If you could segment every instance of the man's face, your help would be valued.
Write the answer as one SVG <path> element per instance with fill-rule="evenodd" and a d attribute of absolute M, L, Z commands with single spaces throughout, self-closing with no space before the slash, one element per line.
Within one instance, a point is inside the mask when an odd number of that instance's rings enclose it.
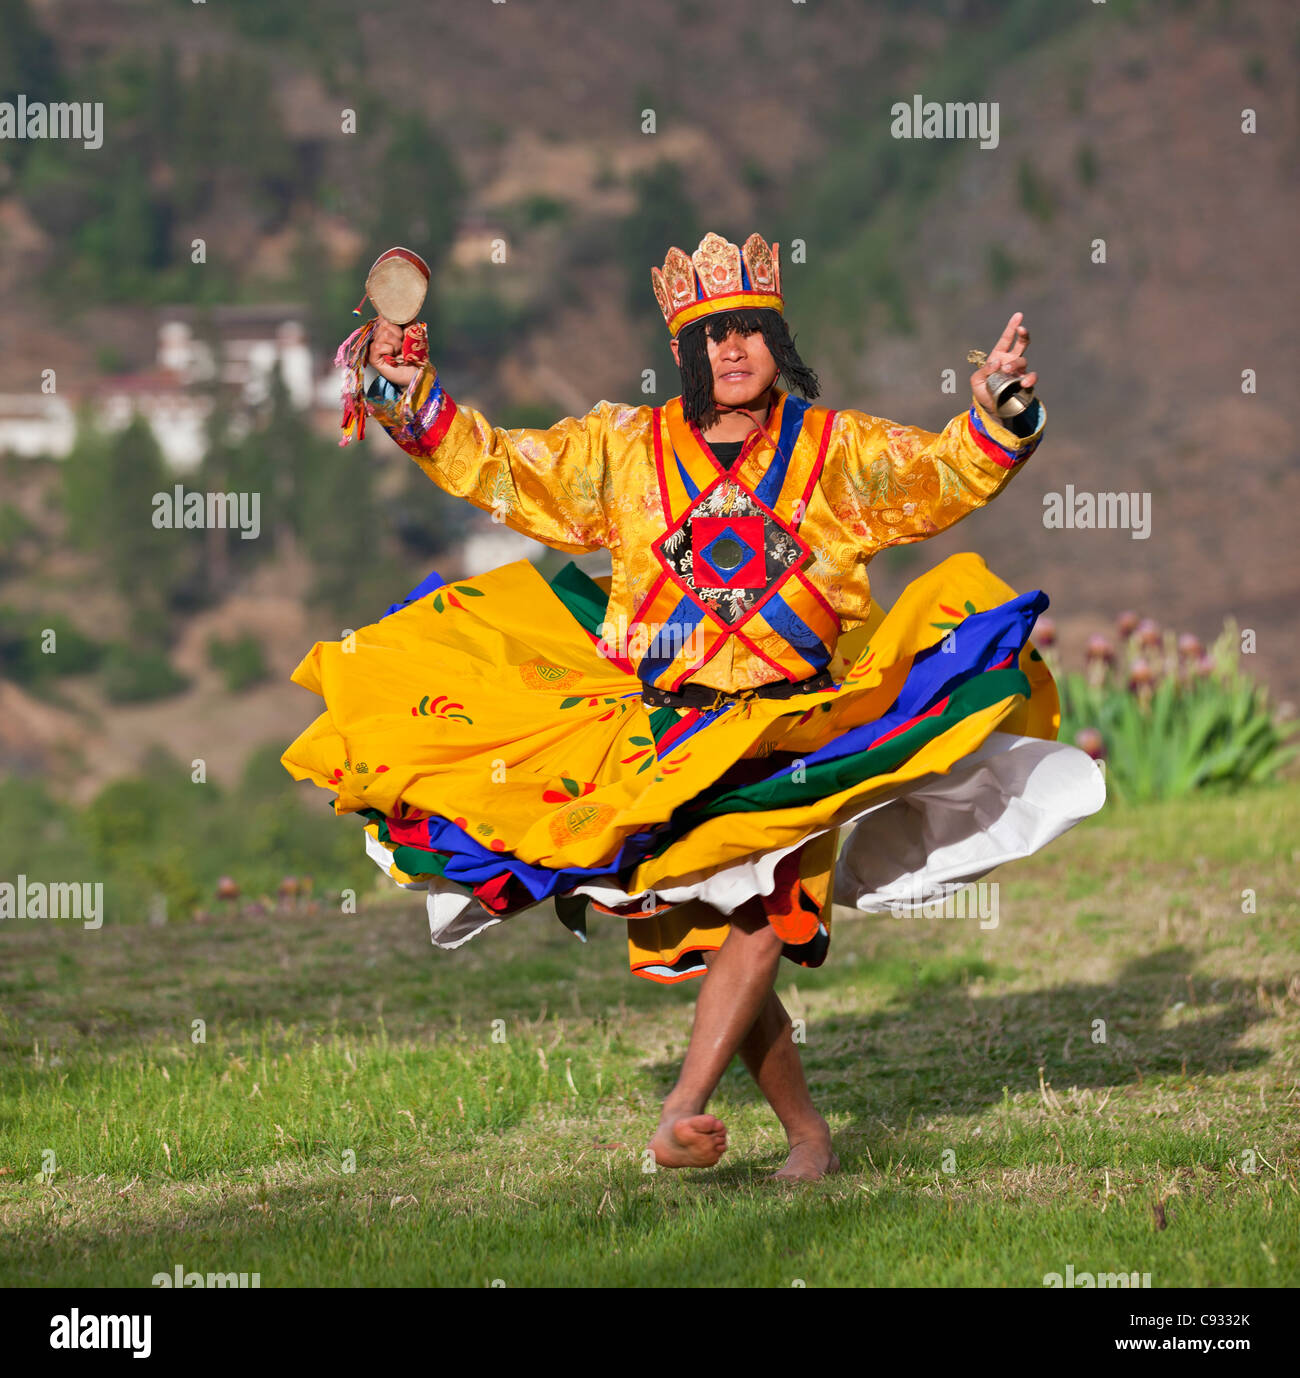
<path fill-rule="evenodd" d="M 731 407 L 746 407 L 758 401 L 776 381 L 779 371 L 760 329 L 746 335 L 734 330 L 720 343 L 706 335 L 708 358 L 712 372 L 715 404 Z M 675 339 L 672 343 L 674 357 L 678 358 L 678 344 Z"/>

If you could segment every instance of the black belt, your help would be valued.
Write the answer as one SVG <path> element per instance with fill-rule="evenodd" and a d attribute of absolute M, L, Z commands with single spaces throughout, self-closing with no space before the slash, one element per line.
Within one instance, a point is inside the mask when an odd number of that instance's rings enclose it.
<path fill-rule="evenodd" d="M 721 708 L 730 703 L 747 701 L 755 698 L 780 700 L 810 694 L 832 691 L 838 686 L 828 670 L 817 675 L 797 682 L 779 681 L 743 691 L 733 692 L 718 690 L 699 684 L 687 683 L 679 693 L 648 685 L 643 686 L 642 693 L 643 702 L 649 707 L 692 708 Z"/>

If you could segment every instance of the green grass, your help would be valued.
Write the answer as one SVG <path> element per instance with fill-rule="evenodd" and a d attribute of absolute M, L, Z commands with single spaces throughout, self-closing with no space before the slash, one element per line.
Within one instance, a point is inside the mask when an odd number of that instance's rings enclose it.
<path fill-rule="evenodd" d="M 1296 868 L 1300 785 L 1290 782 L 1227 799 L 1188 799 L 1091 819 L 1042 855 L 1000 873 L 999 926 L 982 932 L 975 920 L 857 919 L 838 909 L 831 958 L 819 972 L 783 965 L 778 987 L 792 1014 L 808 1023 L 803 1054 L 815 1096 L 833 1127 L 845 1171 L 814 1186 L 767 1181 L 783 1158 L 780 1129 L 737 1063 L 710 1107 L 727 1121 L 732 1148 L 714 1171 L 644 1173 L 641 1151 L 685 1046 L 695 986 L 661 987 L 629 976 L 621 925 L 594 918 L 584 947 L 543 910 L 492 930 L 453 954 L 430 949 L 422 909 L 401 892 L 377 891 L 359 915 L 284 914 L 93 931 L 10 920 L 0 928 L 0 1284 L 147 1285 L 158 1271 L 260 1272 L 262 1285 L 807 1285 L 1039 1286 L 1049 1271 L 1151 1272 L 1153 1286 L 1294 1285 L 1300 1276 L 1297 1175 L 1300 1027 Z"/>

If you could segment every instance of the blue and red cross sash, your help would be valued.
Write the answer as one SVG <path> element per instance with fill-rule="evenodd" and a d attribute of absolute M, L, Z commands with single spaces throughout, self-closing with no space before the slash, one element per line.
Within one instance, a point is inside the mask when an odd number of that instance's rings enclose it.
<path fill-rule="evenodd" d="M 841 628 L 837 615 L 803 573 L 812 556 L 798 532 L 823 465 L 835 413 L 782 393 L 767 422 L 776 451 L 753 432 L 730 472 L 714 457 L 697 428 L 684 420 L 680 397 L 655 410 L 653 420 L 654 453 L 665 531 L 651 546 L 661 569 L 629 626 L 629 645 L 637 675 L 646 683 L 674 691 L 702 667 L 730 637 L 793 682 L 825 670 Z"/>

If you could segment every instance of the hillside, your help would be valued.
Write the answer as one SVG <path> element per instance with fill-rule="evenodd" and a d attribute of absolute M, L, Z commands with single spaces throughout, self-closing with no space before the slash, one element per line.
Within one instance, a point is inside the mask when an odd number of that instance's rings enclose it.
<path fill-rule="evenodd" d="M 1257 633 L 1257 671 L 1284 700 L 1300 694 L 1299 559 L 1290 529 L 1300 483 L 1290 405 L 1300 360 L 1295 334 L 1296 16 L 1282 0 L 1061 6 L 1045 3 L 806 4 L 749 9 L 711 4 L 428 5 L 404 0 L 364 12 L 324 0 L 307 20 L 288 8 L 9 0 L 13 53 L 0 68 L 6 88 L 36 70 L 36 53 L 76 99 L 107 99 L 112 118 L 103 150 L 21 149 L 0 171 L 0 394 L 30 393 L 49 358 L 72 389 L 103 373 L 151 366 L 155 309 L 172 290 L 186 300 L 310 300 L 320 356 L 347 332 L 365 263 L 390 242 L 437 249 L 434 329 L 448 386 L 504 424 L 537 424 L 611 397 L 637 401 L 642 369 L 659 370 L 661 398 L 675 390 L 647 275 L 671 242 L 690 248 L 703 228 L 806 242 L 806 264 L 786 263 L 787 312 L 831 403 L 938 429 L 963 403 L 939 390 L 941 369 L 966 373 L 965 350 L 988 345 L 1013 308 L 1027 312 L 1050 437 L 996 505 L 927 545 L 884 554 L 872 568 L 878 599 L 956 549 L 978 549 L 1013 587 L 1047 589 L 1067 659 L 1127 607 L 1210 641 L 1228 616 Z M 252 747 L 291 736 L 315 708 L 284 676 L 311 642 L 381 611 L 375 590 L 337 593 L 327 610 L 305 605 L 319 557 L 280 546 L 199 609 L 171 608 L 166 652 L 193 687 L 154 704 L 111 705 L 93 676 L 67 680 L 53 697 L 0 678 L 0 766 L 86 792 L 137 767 L 157 741 L 183 759 L 211 754 L 232 781 Z M 72 548 L 49 465 L 0 464 L 0 509 L 21 512 L 29 533 L 0 559 L 0 604 L 70 617 L 85 632 L 130 626 L 129 605 L 86 552 Z M 891 141 L 890 105 L 913 94 L 999 102 L 998 147 Z M 393 598 L 424 574 L 432 559 L 392 535 L 393 503 L 440 513 L 436 496 L 393 476 L 404 458 L 372 458 L 381 533 L 345 558 L 384 557 Z M 1043 496 L 1066 487 L 1151 494 L 1152 535 L 1044 528 Z M 201 654 L 211 635 L 243 632 L 261 642 L 272 679 L 232 695 Z M 475 259 L 476 225 L 508 240 L 505 265 Z M 211 247 L 210 275 L 188 270 L 188 243 L 200 232 Z M 223 96 L 220 74 L 248 69 L 250 88 Z M 147 111 L 190 110 L 164 135 Z M 133 226 L 148 226 L 149 249 L 132 260 Z M 342 109 L 357 111 L 357 134 L 340 132 Z M 1257 111 L 1258 133 L 1241 132 L 1244 108 Z M 1255 370 L 1257 391 L 1243 395 L 1242 370 Z M 105 176 L 109 158 L 138 173 Z"/>

